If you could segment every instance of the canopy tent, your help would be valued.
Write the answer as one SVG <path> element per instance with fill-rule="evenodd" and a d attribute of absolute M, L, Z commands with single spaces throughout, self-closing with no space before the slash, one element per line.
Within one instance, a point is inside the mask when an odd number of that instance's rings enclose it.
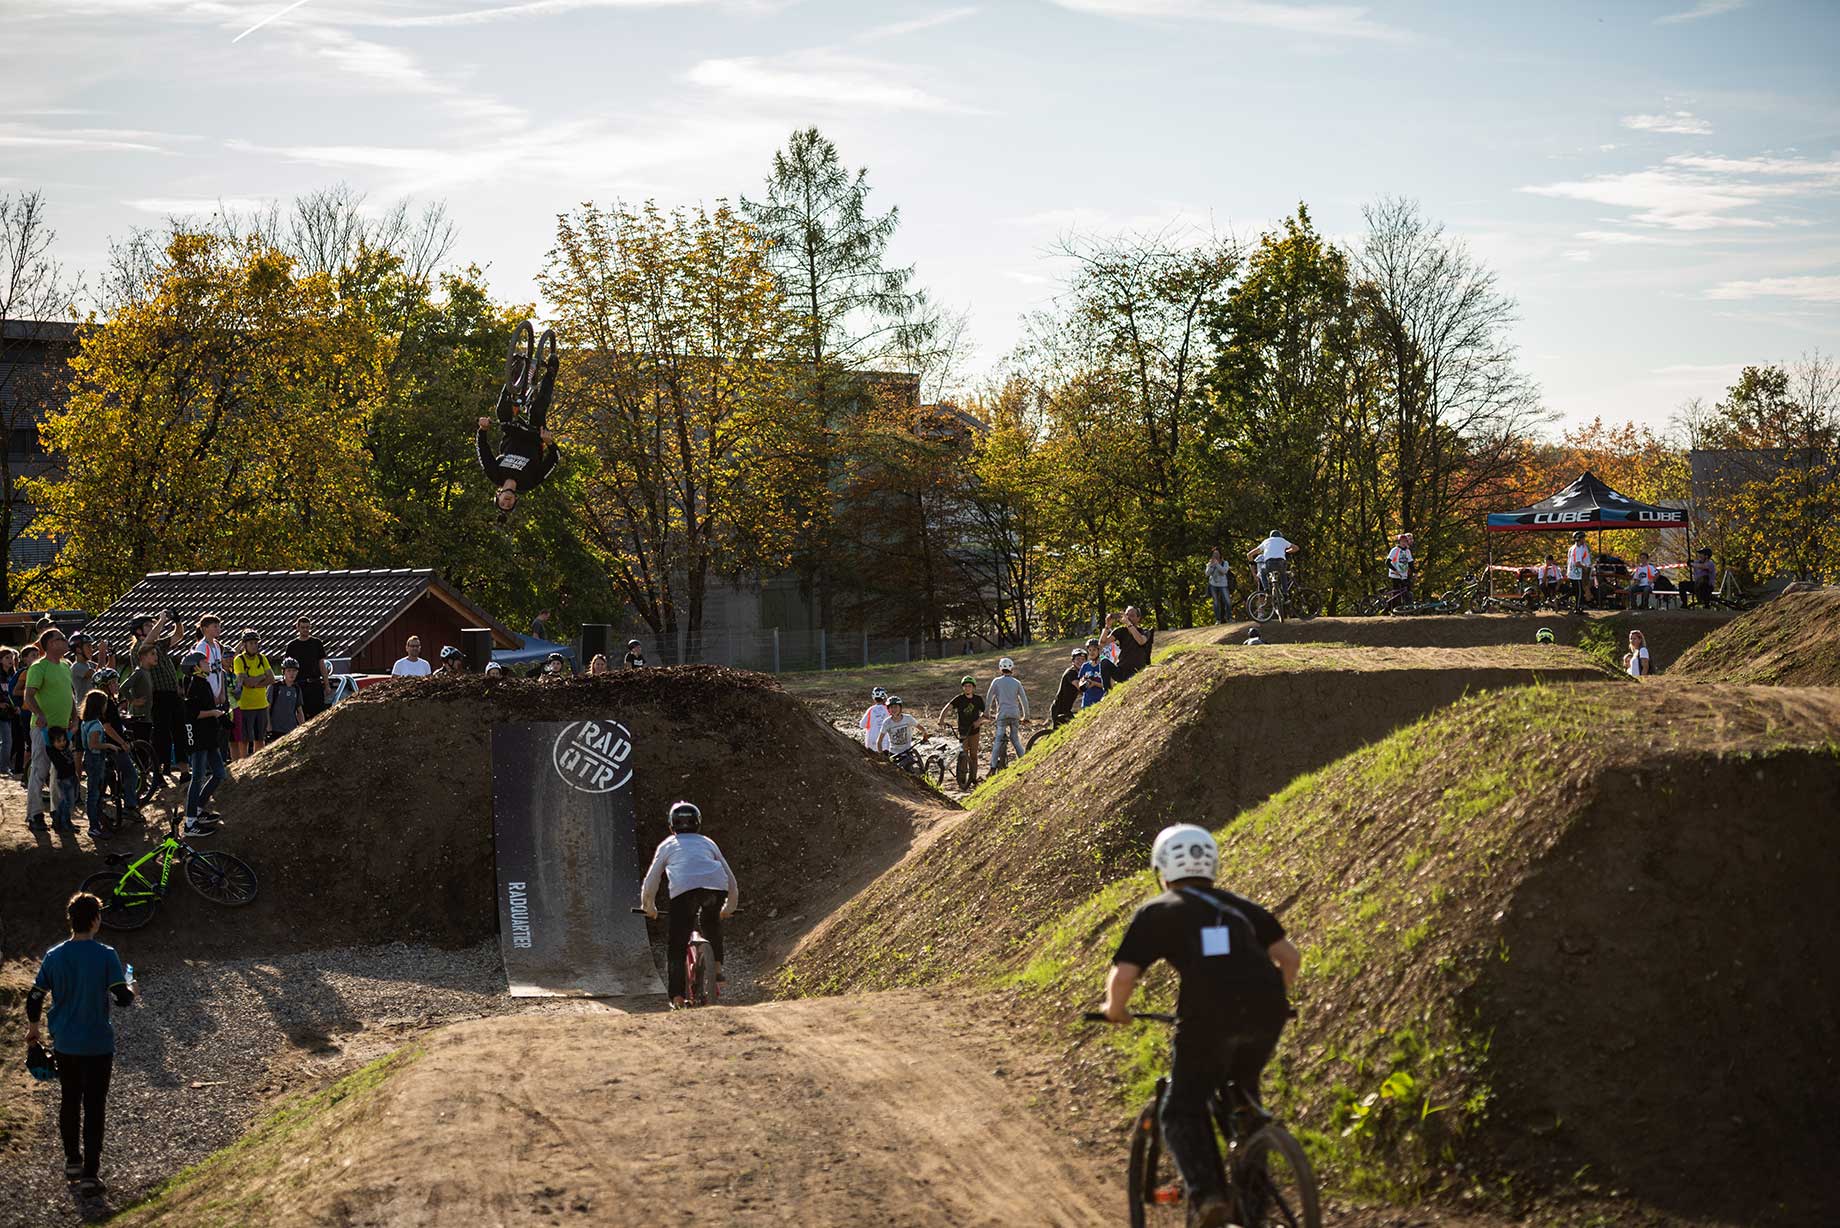
<path fill-rule="evenodd" d="M 1642 503 L 1621 494 L 1587 471 L 1563 490 L 1528 507 L 1508 512 L 1489 512 L 1485 528 L 1491 532 L 1555 532 L 1579 530 L 1675 528 L 1687 528 L 1687 511 Z"/>

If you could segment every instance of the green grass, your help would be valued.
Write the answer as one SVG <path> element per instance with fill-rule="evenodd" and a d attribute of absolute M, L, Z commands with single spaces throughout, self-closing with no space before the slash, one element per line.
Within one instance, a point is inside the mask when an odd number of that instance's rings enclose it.
<path fill-rule="evenodd" d="M 229 1228 L 261 1221 L 260 1209 L 269 1192 L 264 1178 L 274 1174 L 304 1140 L 304 1131 L 367 1096 L 421 1055 L 419 1045 L 395 1051 L 362 1067 L 320 1091 L 288 1100 L 251 1128 L 241 1139 L 179 1172 L 111 1222 L 126 1224 L 147 1223 L 172 1212 L 181 1215 L 188 1228 Z M 295 1178 L 302 1183 L 324 1176 L 308 1168 Z"/>

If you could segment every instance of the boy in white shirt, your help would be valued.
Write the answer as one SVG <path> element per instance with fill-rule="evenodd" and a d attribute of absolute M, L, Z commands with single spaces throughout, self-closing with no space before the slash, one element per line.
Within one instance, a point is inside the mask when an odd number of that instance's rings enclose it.
<path fill-rule="evenodd" d="M 882 725 L 877 744 L 877 749 L 887 753 L 894 762 L 901 763 L 913 753 L 915 731 L 919 723 L 913 716 L 905 713 L 902 700 L 898 696 L 889 698 L 887 702 L 887 718 Z"/>
<path fill-rule="evenodd" d="M 876 687 L 872 691 L 872 703 L 859 720 L 859 728 L 862 732 L 864 746 L 873 752 L 878 749 L 882 727 L 889 715 L 886 703 L 888 696 L 884 688 Z"/>
<path fill-rule="evenodd" d="M 640 907 L 649 918 L 657 919 L 656 895 L 662 879 L 668 876 L 667 981 L 672 1008 L 683 1007 L 686 991 L 685 960 L 691 932 L 697 932 L 709 941 L 715 962 L 715 981 L 719 987 L 724 981 L 721 920 L 733 915 L 738 905 L 738 882 L 716 843 L 700 833 L 701 809 L 689 801 L 679 801 L 670 807 L 669 822 L 673 834 L 659 844 L 641 887 Z"/>
<path fill-rule="evenodd" d="M 1580 613 L 1584 611 L 1591 578 L 1592 558 L 1584 532 L 1574 531 L 1573 543 L 1568 552 L 1567 579 L 1573 585 L 1576 603 L 1576 612 Z"/>
<path fill-rule="evenodd" d="M 1395 606 L 1410 600 L 1410 581 L 1413 559 L 1412 546 L 1414 536 L 1410 533 L 1400 533 L 1396 539 L 1396 543 L 1386 556 L 1389 584 L 1393 592 L 1392 601 Z"/>
<path fill-rule="evenodd" d="M 1648 552 L 1639 552 L 1637 564 L 1631 572 L 1629 593 L 1631 608 L 1640 609 L 1651 609 L 1653 592 L 1657 573 L 1656 569 L 1649 561 Z"/>

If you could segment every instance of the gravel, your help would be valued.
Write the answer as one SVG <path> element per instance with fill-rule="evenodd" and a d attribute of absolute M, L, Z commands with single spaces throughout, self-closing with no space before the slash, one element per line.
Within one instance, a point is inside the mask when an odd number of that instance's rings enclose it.
<path fill-rule="evenodd" d="M 304 1087 L 316 1087 L 401 1045 L 422 1029 L 465 1019 L 523 1011 L 580 1010 L 578 1000 L 509 998 L 495 941 L 458 951 L 403 944 L 328 950 L 262 959 L 189 961 L 173 966 L 135 968 L 142 996 L 130 1010 L 116 1012 L 117 1052 L 110 1093 L 102 1169 L 111 1208 L 124 1208 L 172 1174 L 236 1140 L 275 1096 Z M 0 1155 L 0 1225 L 66 1225 L 99 1216 L 101 1207 L 84 1208 L 63 1179 L 56 1084 L 32 1085 L 43 1116 L 23 1147 Z"/>

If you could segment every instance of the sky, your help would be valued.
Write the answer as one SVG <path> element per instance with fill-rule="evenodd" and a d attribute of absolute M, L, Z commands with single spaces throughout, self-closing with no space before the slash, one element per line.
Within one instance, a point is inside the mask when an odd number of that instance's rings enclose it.
<path fill-rule="evenodd" d="M 1717 398 L 1741 367 L 1840 348 L 1840 2 L 1775 0 L 1295 3 L 1284 0 L 1009 0 L 888 4 L 839 0 L 0 0 L 0 192 L 44 191 L 67 267 L 100 270 L 111 240 L 178 215 L 250 208 L 343 181 L 373 202 L 443 200 L 459 230 L 457 257 L 483 265 L 500 299 L 529 302 L 559 214 L 585 201 L 684 204 L 760 194 L 771 156 L 794 128 L 817 124 L 870 179 L 873 205 L 902 211 L 894 253 L 942 305 L 969 313 L 970 376 L 995 367 L 1020 339 L 1024 314 L 1049 307 L 1065 268 L 1054 247 L 1063 236 L 1162 229 L 1230 234 L 1250 242 L 1303 201 L 1326 234 L 1357 240 L 1364 205 L 1384 196 L 1410 196 L 1492 268 L 1521 313 L 1513 335 L 1560 428 L 1598 416 L 1662 426 L 1687 397 Z"/>

